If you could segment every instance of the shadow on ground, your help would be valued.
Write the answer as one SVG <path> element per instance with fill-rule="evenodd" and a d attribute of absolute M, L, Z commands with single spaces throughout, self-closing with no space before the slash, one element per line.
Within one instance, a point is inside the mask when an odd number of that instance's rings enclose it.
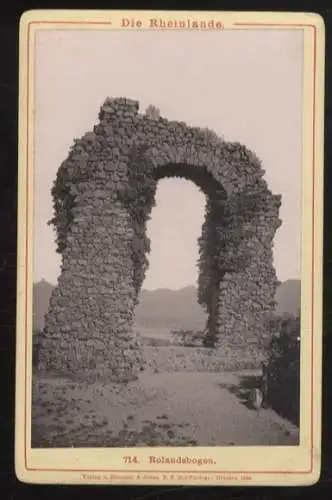
<path fill-rule="evenodd" d="M 249 409 L 254 409 L 251 400 L 251 396 L 252 390 L 256 388 L 260 388 L 261 384 L 261 377 L 257 376 L 239 376 L 239 384 L 218 384 L 221 388 L 229 390 L 240 402 L 242 404 Z"/>
<path fill-rule="evenodd" d="M 298 393 L 294 394 L 294 387 L 286 383 L 281 386 L 271 387 L 270 388 L 263 404 L 263 408 L 269 408 L 275 411 L 280 417 L 288 419 L 292 423 L 297 426 L 299 425 L 299 402 Z M 248 375 L 244 376 L 239 376 L 239 380 L 238 384 L 219 384 L 220 387 L 227 390 L 237 397 L 240 403 L 250 410 L 254 410 L 251 399 L 252 390 L 256 388 L 261 389 L 262 385 L 262 378 L 259 376 Z"/>

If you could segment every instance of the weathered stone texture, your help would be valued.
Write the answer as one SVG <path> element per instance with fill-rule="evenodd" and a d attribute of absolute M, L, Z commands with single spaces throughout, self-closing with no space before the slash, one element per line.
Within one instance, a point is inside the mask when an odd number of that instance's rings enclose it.
<path fill-rule="evenodd" d="M 265 314 L 271 310 L 277 282 L 272 260 L 272 242 L 280 221 L 278 216 L 281 199 L 270 192 L 263 177 L 264 172 L 256 155 L 238 143 L 228 143 L 209 130 L 189 127 L 183 122 L 168 121 L 157 113 L 139 114 L 138 102 L 123 98 L 108 99 L 100 109 L 98 124 L 82 138 L 75 141 L 67 159 L 60 167 L 52 191 L 54 203 L 54 217 L 51 222 L 56 226 L 58 250 L 62 255 L 62 272 L 50 304 L 40 356 L 40 366 L 74 371 L 105 370 L 118 380 L 136 375 L 144 364 L 143 353 L 132 334 L 132 319 L 139 292 L 144 280 L 150 243 L 145 233 L 147 220 L 153 206 L 157 183 L 160 178 L 178 176 L 194 181 L 207 197 L 206 217 L 199 242 L 200 252 L 199 300 L 209 314 L 207 339 L 223 353 L 226 345 L 246 350 L 247 338 L 257 338 L 257 347 L 263 334 Z"/>

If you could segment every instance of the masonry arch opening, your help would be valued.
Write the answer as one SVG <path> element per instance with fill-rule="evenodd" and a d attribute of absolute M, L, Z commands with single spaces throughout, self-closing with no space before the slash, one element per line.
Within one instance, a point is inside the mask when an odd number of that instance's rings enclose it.
<path fill-rule="evenodd" d="M 150 290 L 163 289 L 177 290 L 189 286 L 197 286 L 198 272 L 197 268 L 199 255 L 198 248 L 198 240 L 201 235 L 206 203 L 206 196 L 193 182 L 180 178 L 164 178 L 158 181 L 155 199 L 155 205 L 152 209 L 147 225 L 147 235 L 150 241 L 149 265 L 143 287 Z"/>
<path fill-rule="evenodd" d="M 167 163 L 154 170 L 153 177 L 155 184 L 151 211 L 146 216 L 145 232 L 146 242 L 146 259 L 143 265 L 143 272 L 141 288 L 138 293 L 137 304 L 134 317 L 135 327 L 149 336 L 153 334 L 148 328 L 156 329 L 155 334 L 164 335 L 167 330 L 195 331 L 196 342 L 213 348 L 216 335 L 216 301 L 218 288 L 218 277 L 214 276 L 215 284 L 210 280 L 208 288 L 215 287 L 215 292 L 211 294 L 211 300 L 207 303 L 204 292 L 206 271 L 205 267 L 206 251 L 205 244 L 206 218 L 210 211 L 210 205 L 219 201 L 219 217 L 222 218 L 222 202 L 226 200 L 226 192 L 207 170 L 205 166 L 195 166 L 183 163 Z M 166 304 L 151 304 L 158 299 L 174 305 L 167 310 Z M 209 245 L 215 246 L 219 243 L 210 237 Z M 155 290 L 154 299 L 149 291 Z M 184 306 L 181 311 L 181 299 Z"/>
<path fill-rule="evenodd" d="M 179 177 L 163 178 L 158 181 L 155 198 L 155 205 L 152 209 L 146 227 L 146 233 L 150 243 L 150 251 L 148 255 L 148 266 L 135 313 L 135 329 L 148 337 L 170 339 L 171 330 L 184 331 L 194 331 L 204 332 L 206 325 L 206 313 L 197 298 L 199 253 L 198 241 L 201 235 L 206 203 L 206 196 L 194 183 Z"/>

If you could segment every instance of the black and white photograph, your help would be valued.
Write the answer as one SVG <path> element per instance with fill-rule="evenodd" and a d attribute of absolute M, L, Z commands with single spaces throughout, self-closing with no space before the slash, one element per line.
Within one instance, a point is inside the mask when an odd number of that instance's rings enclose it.
<path fill-rule="evenodd" d="M 32 125 L 27 141 L 30 152 L 31 225 L 30 260 L 30 317 L 28 361 L 30 401 L 28 438 L 30 450 L 65 449 L 149 449 L 146 465 L 170 464 L 213 465 L 217 461 L 193 452 L 196 447 L 228 448 L 261 447 L 299 448 L 301 441 L 301 374 L 307 370 L 301 357 L 303 341 L 309 343 L 310 328 L 303 328 L 309 299 L 303 288 L 305 262 L 303 225 L 304 195 L 309 186 L 304 177 L 304 94 L 305 48 L 310 32 L 294 27 L 227 29 L 218 18 L 180 16 L 167 21 L 167 13 L 129 13 L 117 13 L 117 30 L 106 26 L 35 25 L 33 29 L 33 86 L 29 111 Z M 124 458 L 123 466 L 140 463 L 134 450 Z M 180 454 L 167 457 L 167 449 L 181 448 Z"/>

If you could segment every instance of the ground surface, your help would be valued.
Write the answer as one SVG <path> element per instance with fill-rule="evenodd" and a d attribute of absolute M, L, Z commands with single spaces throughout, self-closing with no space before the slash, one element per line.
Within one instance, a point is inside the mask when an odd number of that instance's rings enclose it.
<path fill-rule="evenodd" d="M 254 372 L 233 373 L 178 373 L 143 373 L 137 381 L 130 384 L 117 386 L 103 382 L 90 383 L 78 380 L 43 374 L 35 375 L 33 384 L 32 447 L 57 447 L 158 446 L 169 445 L 173 446 L 272 445 L 298 445 L 298 429 L 269 409 L 253 410 L 248 405 L 249 390 L 257 383 Z"/>

